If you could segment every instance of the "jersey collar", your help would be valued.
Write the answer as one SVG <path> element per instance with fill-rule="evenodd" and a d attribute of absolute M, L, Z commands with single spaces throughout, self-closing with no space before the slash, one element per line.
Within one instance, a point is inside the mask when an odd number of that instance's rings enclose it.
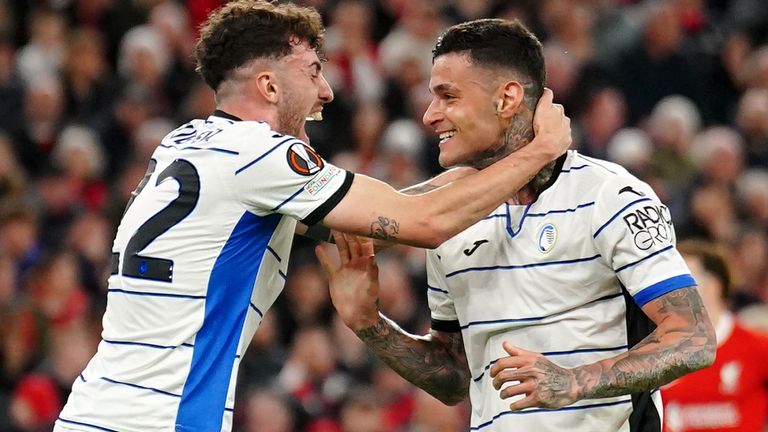
<path fill-rule="evenodd" d="M 540 196 L 542 192 L 549 188 L 555 183 L 559 176 L 561 172 L 567 157 L 567 153 L 565 153 L 555 160 L 555 165 L 552 174 L 546 183 L 536 192 L 537 196 Z"/>
<path fill-rule="evenodd" d="M 219 109 L 217 109 L 213 112 L 212 116 L 214 116 L 231 120 L 236 121 L 242 121 L 242 119 Z"/>

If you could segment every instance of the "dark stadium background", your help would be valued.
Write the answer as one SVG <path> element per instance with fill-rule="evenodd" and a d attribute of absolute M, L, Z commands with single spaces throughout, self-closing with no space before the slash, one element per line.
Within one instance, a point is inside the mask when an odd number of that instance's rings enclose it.
<path fill-rule="evenodd" d="M 544 43 L 550 86 L 574 123 L 574 148 L 588 155 L 618 161 L 653 186 L 672 211 L 679 238 L 704 237 L 726 245 L 738 279 L 731 305 L 748 324 L 768 330 L 768 4 L 763 0 L 497 0 L 306 0 L 321 11 L 328 27 L 326 75 L 337 97 L 325 110 L 325 121 L 308 125 L 312 144 L 324 157 L 344 167 L 405 187 L 438 172 L 436 140 L 419 121 L 429 99 L 426 82 L 434 39 L 448 24 L 480 17 L 517 17 L 531 27 Z M 0 407 L 0 432 L 50 430 L 72 384 L 99 342 L 111 240 L 130 193 L 144 173 L 149 155 L 165 133 L 189 119 L 208 116 L 214 109 L 212 94 L 195 74 L 191 58 L 197 26 L 219 1 L 211 0 L 0 0 Z M 234 431 L 381 432 L 466 431 L 468 406 L 447 407 L 412 387 L 370 356 L 363 345 L 334 317 L 325 282 L 307 240 L 297 240 L 285 291 L 267 315 L 242 363 Z M 410 331 L 422 333 L 428 328 L 423 251 L 398 247 L 381 255 L 382 309 Z"/>

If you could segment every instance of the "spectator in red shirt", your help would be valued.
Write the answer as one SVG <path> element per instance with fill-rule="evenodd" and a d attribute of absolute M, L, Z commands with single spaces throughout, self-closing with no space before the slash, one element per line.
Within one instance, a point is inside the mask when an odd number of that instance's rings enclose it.
<path fill-rule="evenodd" d="M 698 284 L 705 306 L 716 329 L 718 347 L 715 363 L 711 366 L 680 378 L 662 388 L 662 397 L 664 404 L 664 430 L 668 432 L 763 432 L 768 422 L 768 337 L 754 332 L 736 321 L 726 305 L 731 286 L 731 279 L 725 258 L 715 244 L 690 240 L 681 242 L 678 246 Z"/>

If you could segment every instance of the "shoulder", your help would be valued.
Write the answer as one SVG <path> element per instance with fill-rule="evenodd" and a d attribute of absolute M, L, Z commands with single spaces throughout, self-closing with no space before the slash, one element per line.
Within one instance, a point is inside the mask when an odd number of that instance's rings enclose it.
<path fill-rule="evenodd" d="M 610 200 L 616 197 L 618 201 L 632 201 L 632 197 L 638 198 L 649 197 L 659 200 L 652 188 L 645 182 L 641 180 L 620 165 L 609 161 L 590 157 L 582 155 L 576 151 L 570 151 L 569 156 L 563 167 L 561 175 L 569 175 L 569 182 L 572 188 L 576 188 L 582 192 L 590 192 L 595 195 Z"/>

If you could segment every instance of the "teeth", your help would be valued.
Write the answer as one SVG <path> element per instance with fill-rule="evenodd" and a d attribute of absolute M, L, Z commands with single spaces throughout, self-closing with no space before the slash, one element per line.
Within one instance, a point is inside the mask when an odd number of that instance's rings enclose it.
<path fill-rule="evenodd" d="M 439 138 L 441 142 L 446 140 L 452 137 L 456 134 L 456 131 L 449 131 L 439 134 Z"/>
<path fill-rule="evenodd" d="M 321 111 L 317 111 L 317 112 L 312 113 L 305 119 L 308 121 L 322 121 L 323 119 L 322 113 Z"/>

